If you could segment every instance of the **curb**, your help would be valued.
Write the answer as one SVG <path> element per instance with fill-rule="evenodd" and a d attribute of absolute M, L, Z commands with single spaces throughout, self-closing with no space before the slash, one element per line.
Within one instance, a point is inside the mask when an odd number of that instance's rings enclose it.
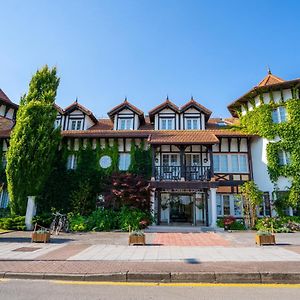
<path fill-rule="evenodd" d="M 35 273 L 0 272 L 0 279 L 5 278 L 9 279 L 52 280 L 79 281 L 96 282 L 94 281 L 111 282 L 147 282 L 170 283 L 178 283 L 182 282 L 197 283 L 213 283 L 218 284 L 222 283 L 259 284 L 300 284 L 300 273 L 283 273 L 261 272 L 246 273 L 236 272 L 228 273 L 230 272 L 215 272 L 175 273 L 133 273 L 129 272 L 123 273 L 106 273 L 92 274 L 88 273 L 80 274 L 37 273 Z"/>

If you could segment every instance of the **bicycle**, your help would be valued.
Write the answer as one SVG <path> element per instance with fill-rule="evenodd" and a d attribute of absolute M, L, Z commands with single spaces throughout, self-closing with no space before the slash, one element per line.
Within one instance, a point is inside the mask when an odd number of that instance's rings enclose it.
<path fill-rule="evenodd" d="M 58 212 L 54 213 L 53 212 L 54 218 L 50 226 L 50 231 L 52 235 L 55 231 L 56 236 L 57 235 L 62 231 L 67 232 L 69 231 L 69 223 L 67 219 L 67 216 Z"/>

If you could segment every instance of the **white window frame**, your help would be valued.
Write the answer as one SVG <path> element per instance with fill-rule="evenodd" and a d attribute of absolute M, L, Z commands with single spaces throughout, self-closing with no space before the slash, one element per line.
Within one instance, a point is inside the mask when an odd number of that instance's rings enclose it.
<path fill-rule="evenodd" d="M 187 117 L 189 118 L 185 118 L 185 129 L 188 130 L 199 130 L 200 128 L 200 118 L 192 117 Z M 187 128 L 189 127 L 188 124 L 188 123 L 191 122 L 191 128 Z M 196 125 L 195 123 L 196 120 Z"/>
<path fill-rule="evenodd" d="M 77 167 L 77 158 L 75 154 L 72 154 L 68 156 L 67 163 L 67 169 L 70 170 L 75 170 Z"/>
<path fill-rule="evenodd" d="M 283 150 L 279 150 L 278 153 L 279 165 L 284 166 L 290 164 L 291 158 L 290 153 L 287 151 Z"/>
<path fill-rule="evenodd" d="M 170 118 L 164 117 L 165 118 L 160 118 L 160 126 L 160 130 L 174 130 L 175 128 L 175 121 L 174 123 L 175 119 L 174 118 Z"/>
<path fill-rule="evenodd" d="M 233 217 L 239 218 L 243 217 L 243 210 L 241 201 L 238 197 L 237 194 L 219 194 L 218 192 L 217 197 L 217 213 L 218 217 L 231 216 L 235 216 Z M 225 196 L 227 198 L 228 196 L 229 200 L 229 214 L 224 215 L 224 200 Z M 236 213 L 238 211 L 241 213 Z M 238 202 L 238 206 L 237 204 Z M 221 210 L 221 214 L 220 212 Z"/>
<path fill-rule="evenodd" d="M 133 118 L 119 118 L 118 121 L 118 129 L 121 130 L 133 130 Z"/>
<path fill-rule="evenodd" d="M 287 121 L 287 111 L 285 106 L 280 106 L 274 109 L 273 108 L 272 115 L 272 120 L 274 124 L 278 124 L 283 123 Z M 284 110 L 284 114 L 282 115 L 281 111 Z"/>
<path fill-rule="evenodd" d="M 6 189 L 2 189 L 1 193 L 0 194 L 0 208 L 7 208 L 9 203 L 9 195 L 7 190 Z"/>
<path fill-rule="evenodd" d="M 71 130 L 82 130 L 83 123 L 83 119 L 70 119 L 70 124 Z"/>
<path fill-rule="evenodd" d="M 59 127 L 61 122 L 61 119 L 56 119 L 54 123 L 54 127 L 55 129 Z"/>
<path fill-rule="evenodd" d="M 245 174 L 249 173 L 248 158 L 247 154 L 239 153 L 224 154 L 220 153 L 215 153 L 217 154 L 213 154 L 214 166 L 214 172 L 217 173 L 234 173 Z M 233 167 L 233 156 L 237 156 L 238 160 L 238 170 L 234 170 Z M 246 169 L 244 170 L 241 169 L 242 163 L 242 157 L 244 157 L 245 161 L 245 165 Z M 226 157 L 226 160 L 222 162 L 221 157 Z M 226 170 L 226 165 L 225 161 L 227 161 L 227 168 Z M 215 167 L 219 167 L 218 169 Z M 217 162 L 218 159 L 218 164 Z"/>
<path fill-rule="evenodd" d="M 119 170 L 122 171 L 126 171 L 128 170 L 131 163 L 131 157 L 130 153 L 119 153 Z"/>

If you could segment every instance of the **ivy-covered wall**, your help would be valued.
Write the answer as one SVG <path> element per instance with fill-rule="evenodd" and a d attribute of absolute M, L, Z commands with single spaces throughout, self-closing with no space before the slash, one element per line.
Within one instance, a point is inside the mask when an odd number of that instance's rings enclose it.
<path fill-rule="evenodd" d="M 289 192 L 288 203 L 286 204 L 295 207 L 300 203 L 300 100 L 298 96 L 298 91 L 293 89 L 292 94 L 294 98 L 283 102 L 283 96 L 280 102 L 275 103 L 272 92 L 270 92 L 270 101 L 267 105 L 263 101 L 263 95 L 260 96 L 260 105 L 256 108 L 254 100 L 250 101 L 254 109 L 249 111 L 248 106 L 243 107 L 248 111 L 244 116 L 239 111 L 240 119 L 240 125 L 238 129 L 240 129 L 248 133 L 258 135 L 271 141 L 267 144 L 267 151 L 268 171 L 272 182 L 273 182 L 276 190 L 276 183 L 280 176 L 289 177 L 292 181 L 292 185 Z M 286 107 L 287 113 L 287 121 L 282 123 L 277 124 L 273 123 L 272 116 L 272 111 L 280 106 Z M 283 150 L 290 153 L 291 157 L 291 162 L 287 165 L 280 165 L 279 160 L 279 150 Z"/>
<path fill-rule="evenodd" d="M 117 141 L 111 147 L 107 142 L 103 148 L 98 141 L 94 149 L 90 139 L 83 146 L 83 140 L 80 141 L 78 150 L 74 150 L 74 140 L 67 146 L 65 142 L 61 148 L 57 153 L 55 165 L 46 187 L 43 193 L 39 198 L 38 207 L 41 211 L 49 211 L 53 209 L 65 212 L 73 212 L 83 214 L 88 214 L 95 208 L 97 196 L 106 192 L 106 190 L 111 188 L 111 175 L 121 172 L 118 168 L 119 164 L 119 155 Z M 145 176 L 145 179 L 150 178 L 151 170 L 151 161 L 150 150 L 145 150 L 143 141 L 140 146 L 136 146 L 134 142 L 131 143 L 131 163 L 127 172 Z M 101 168 L 99 162 L 100 158 L 105 155 L 111 156 L 112 161 L 111 166 L 106 169 Z M 77 166 L 75 170 L 67 170 L 67 164 L 68 156 L 74 154 L 77 158 Z"/>

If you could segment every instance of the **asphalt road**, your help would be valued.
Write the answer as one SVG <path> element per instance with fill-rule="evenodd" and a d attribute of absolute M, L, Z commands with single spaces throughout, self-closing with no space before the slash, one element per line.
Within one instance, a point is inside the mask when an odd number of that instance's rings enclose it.
<path fill-rule="evenodd" d="M 181 286 L 177 284 L 172 285 L 157 285 L 153 283 L 121 283 L 75 282 L 27 280 L 0 280 L 0 299 L 17 300 L 15 299 L 37 300 L 60 299 L 58 300 L 77 299 L 83 300 L 86 299 L 119 299 L 136 299 L 140 300 L 147 299 L 170 299 L 174 300 L 181 299 L 244 299 L 262 299 L 266 300 L 268 299 L 277 300 L 300 299 L 300 285 L 225 285 L 185 284 Z"/>

